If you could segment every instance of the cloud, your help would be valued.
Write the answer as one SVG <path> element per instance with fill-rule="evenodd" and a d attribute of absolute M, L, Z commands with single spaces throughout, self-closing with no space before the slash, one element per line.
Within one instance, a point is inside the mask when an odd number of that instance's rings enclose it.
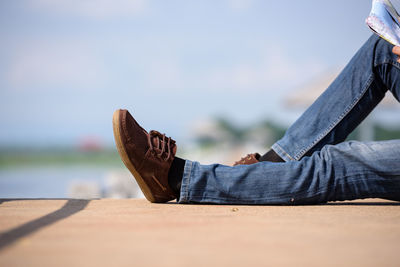
<path fill-rule="evenodd" d="M 60 14 L 74 15 L 91 18 L 92 19 L 102 19 L 126 16 L 134 16 L 141 15 L 146 10 L 147 2 L 146 0 L 66 0 L 62 1 L 46 0 L 30 0 L 30 1 L 32 7 Z"/>
<path fill-rule="evenodd" d="M 11 87 L 20 89 L 31 88 L 91 88 L 101 86 L 106 78 L 106 72 L 98 57 L 95 56 L 89 46 L 79 43 L 69 42 L 53 42 L 37 41 L 22 45 L 16 49 L 5 77 Z"/>

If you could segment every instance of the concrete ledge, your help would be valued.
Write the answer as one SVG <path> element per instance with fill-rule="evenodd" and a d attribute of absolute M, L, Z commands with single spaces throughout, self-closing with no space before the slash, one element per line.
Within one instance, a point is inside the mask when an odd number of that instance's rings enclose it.
<path fill-rule="evenodd" d="M 353 266 L 400 266 L 400 203 L 373 199 L 350 202 L 341 202 L 315 206 L 234 206 L 204 205 L 152 204 L 140 199 L 60 200 L 7 200 L 0 200 L 0 266 L 215 266 Z"/>

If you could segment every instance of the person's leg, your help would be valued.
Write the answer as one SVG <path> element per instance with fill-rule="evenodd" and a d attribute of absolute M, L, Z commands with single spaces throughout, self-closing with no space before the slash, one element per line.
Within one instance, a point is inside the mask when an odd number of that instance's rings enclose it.
<path fill-rule="evenodd" d="M 278 163 L 262 162 L 251 165 L 243 165 L 232 167 L 217 164 L 211 165 L 202 165 L 196 162 L 186 161 L 182 183 L 179 203 L 205 203 L 228 204 L 316 204 L 339 200 L 348 200 L 366 198 L 384 198 L 400 201 L 400 139 L 380 142 L 346 142 L 335 145 L 324 146 L 320 151 L 313 153 L 311 157 L 305 157 L 298 161 L 292 161 L 284 163 Z"/>
<path fill-rule="evenodd" d="M 342 72 L 328 88 L 304 113 L 287 131 L 284 136 L 272 146 L 273 151 L 286 161 L 300 160 L 304 156 L 308 156 L 328 144 L 336 144 L 344 141 L 349 134 L 361 123 L 383 98 L 386 92 L 390 90 L 398 101 L 400 97 L 400 65 L 397 61 L 397 56 L 392 53 L 392 45 L 377 36 L 373 35 L 356 54 Z"/>

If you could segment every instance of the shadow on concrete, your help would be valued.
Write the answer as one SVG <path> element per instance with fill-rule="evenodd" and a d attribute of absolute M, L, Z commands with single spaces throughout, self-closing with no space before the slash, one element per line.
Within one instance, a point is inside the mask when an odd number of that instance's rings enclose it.
<path fill-rule="evenodd" d="M 19 201 L 23 201 L 40 200 L 70 200 L 67 198 L 2 198 L 4 199 L 0 199 L 0 205 L 6 202 Z"/>
<path fill-rule="evenodd" d="M 48 226 L 56 222 L 66 218 L 84 209 L 88 204 L 91 200 L 84 200 L 70 199 L 64 206 L 57 210 L 42 217 L 29 222 L 8 231 L 0 234 L 0 250 L 10 245 L 15 242 L 19 239 L 24 237 L 34 232 L 39 230 L 44 227 Z M 0 203 L 7 201 L 13 201 L 11 200 L 6 200 L 2 199 Z"/>

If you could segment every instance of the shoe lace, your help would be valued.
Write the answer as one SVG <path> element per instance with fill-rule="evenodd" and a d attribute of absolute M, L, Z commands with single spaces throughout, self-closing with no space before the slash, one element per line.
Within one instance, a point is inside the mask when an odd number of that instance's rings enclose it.
<path fill-rule="evenodd" d="M 172 154 L 172 148 L 175 143 L 175 142 L 172 138 L 168 137 L 166 137 L 166 135 L 154 130 L 151 130 L 148 135 L 149 150 L 155 155 L 159 158 L 165 161 L 169 160 Z M 156 153 L 156 149 L 161 150 L 160 153 Z M 156 140 L 157 140 L 156 145 L 152 143 Z M 166 154 L 168 156 L 162 156 Z"/>

